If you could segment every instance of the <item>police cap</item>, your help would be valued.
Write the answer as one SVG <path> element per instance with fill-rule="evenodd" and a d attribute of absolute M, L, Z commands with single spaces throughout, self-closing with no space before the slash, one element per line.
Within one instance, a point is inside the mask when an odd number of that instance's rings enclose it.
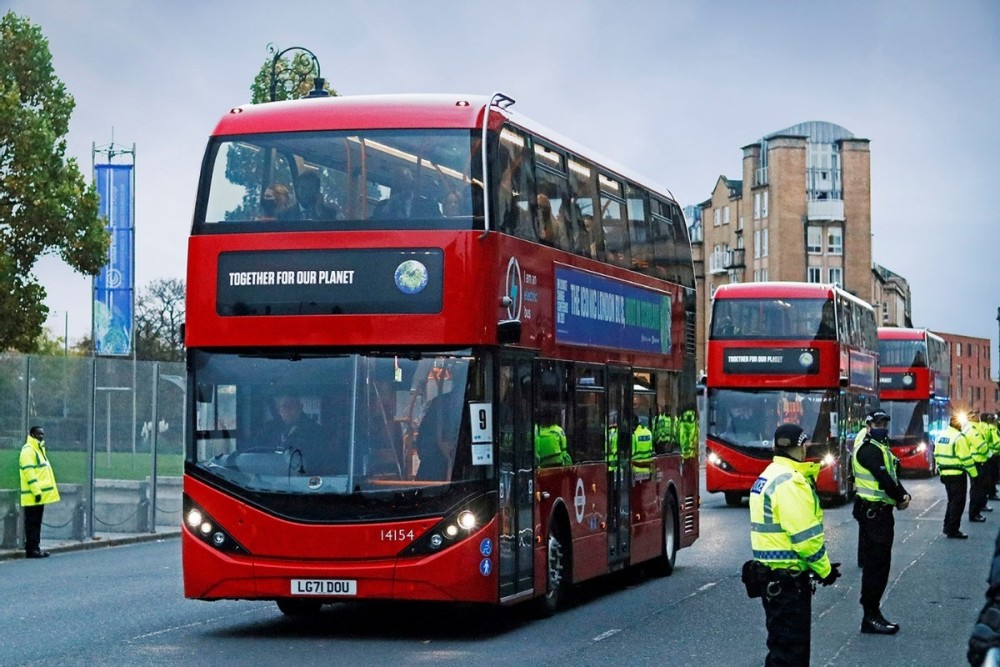
<path fill-rule="evenodd" d="M 873 423 L 886 422 L 890 421 L 889 415 L 884 410 L 878 409 L 869 413 L 866 419 L 866 423 Z"/>
<path fill-rule="evenodd" d="M 794 447 L 802 445 L 810 438 L 798 424 L 786 423 L 779 426 L 774 433 L 774 447 L 781 448 Z"/>

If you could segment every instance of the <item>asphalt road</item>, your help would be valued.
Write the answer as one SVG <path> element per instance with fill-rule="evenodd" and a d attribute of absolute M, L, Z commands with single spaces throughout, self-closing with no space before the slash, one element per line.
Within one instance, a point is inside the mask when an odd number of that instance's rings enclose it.
<path fill-rule="evenodd" d="M 0 661 L 2 665 L 433 665 L 762 665 L 766 639 L 760 602 L 746 598 L 738 577 L 739 566 L 749 555 L 747 508 L 727 508 L 720 494 L 703 497 L 702 535 L 695 546 L 680 552 L 675 575 L 660 580 L 632 572 L 580 586 L 570 606 L 551 619 L 535 620 L 518 610 L 488 610 L 440 605 L 348 603 L 325 607 L 317 617 L 304 622 L 285 618 L 272 602 L 193 602 L 183 599 L 178 539 L 55 554 L 46 560 L 9 560 L 0 562 Z M 819 589 L 814 599 L 812 665 L 964 665 L 965 643 L 982 600 L 1000 512 L 993 513 L 986 524 L 962 525 L 973 537 L 964 541 L 943 539 L 944 488 L 935 479 L 905 482 L 914 499 L 910 509 L 898 514 L 892 575 L 883 606 L 886 616 L 903 626 L 898 636 L 860 635 L 859 571 L 854 564 L 857 530 L 848 507 L 828 508 L 825 520 L 829 550 L 846 573 L 835 586 Z"/>

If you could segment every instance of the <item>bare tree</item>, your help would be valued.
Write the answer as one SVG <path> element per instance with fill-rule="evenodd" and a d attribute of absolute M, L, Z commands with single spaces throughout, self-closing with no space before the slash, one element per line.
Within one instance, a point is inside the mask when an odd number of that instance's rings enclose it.
<path fill-rule="evenodd" d="M 182 279 L 157 279 L 146 285 L 141 291 L 137 300 L 135 328 L 135 340 L 136 358 L 146 360 L 169 361 L 183 361 L 185 357 L 184 344 L 181 329 L 185 316 L 185 285 Z"/>

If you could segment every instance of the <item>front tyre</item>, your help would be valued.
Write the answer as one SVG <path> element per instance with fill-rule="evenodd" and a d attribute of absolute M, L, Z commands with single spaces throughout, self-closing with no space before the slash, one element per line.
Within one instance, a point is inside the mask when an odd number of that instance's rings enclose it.
<path fill-rule="evenodd" d="M 558 533 L 553 533 L 550 528 L 547 544 L 547 582 L 545 595 L 537 599 L 537 613 L 539 617 L 550 617 L 557 611 L 560 605 L 564 600 L 569 584 L 567 551 Z"/>
<path fill-rule="evenodd" d="M 725 500 L 727 506 L 732 507 L 740 507 L 742 503 L 743 494 L 739 492 L 724 492 Z"/>

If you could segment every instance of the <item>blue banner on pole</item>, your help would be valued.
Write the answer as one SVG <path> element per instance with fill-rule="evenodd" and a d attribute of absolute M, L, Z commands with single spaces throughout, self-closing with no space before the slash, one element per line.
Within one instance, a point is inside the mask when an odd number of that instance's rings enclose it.
<path fill-rule="evenodd" d="M 132 183 L 133 165 L 105 164 L 95 166 L 95 183 L 99 198 L 99 214 L 106 219 L 111 242 L 108 253 L 108 261 L 94 281 L 93 324 L 93 337 L 95 353 L 99 355 L 130 355 L 132 348 L 133 330 L 134 278 L 133 274 L 134 232 Z"/>

